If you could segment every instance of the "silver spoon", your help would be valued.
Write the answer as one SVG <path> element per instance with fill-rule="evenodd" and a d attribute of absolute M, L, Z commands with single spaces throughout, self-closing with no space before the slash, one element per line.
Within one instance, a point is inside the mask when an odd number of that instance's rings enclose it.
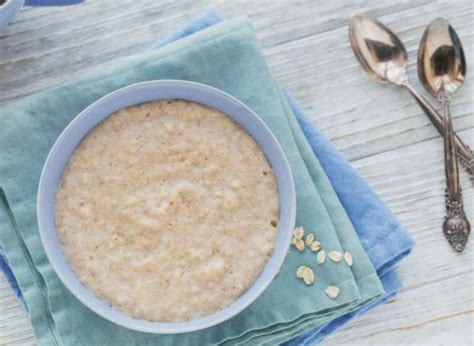
<path fill-rule="evenodd" d="M 387 82 L 404 87 L 408 90 L 418 103 L 434 125 L 440 134 L 443 134 L 443 117 L 432 107 L 428 101 L 417 92 L 409 82 L 406 71 L 407 61 L 407 53 L 403 44 L 400 40 L 393 32 L 380 22 L 368 14 L 352 16 L 349 26 L 349 36 L 352 48 L 356 57 L 362 66 L 368 73 L 373 78 L 377 81 L 386 83 Z M 473 153 L 469 147 L 455 134 L 455 146 L 460 161 L 466 169 L 472 182 L 474 182 L 474 166 Z"/>
<path fill-rule="evenodd" d="M 450 100 L 452 95 L 463 84 L 466 72 L 466 64 L 462 45 L 455 31 L 446 20 L 439 18 L 433 21 L 426 29 L 421 41 L 418 54 L 418 75 L 425 88 L 438 99 L 443 108 L 444 148 L 446 183 L 446 209 L 447 215 L 443 225 L 443 231 L 448 241 L 455 251 L 460 252 L 464 250 L 470 231 L 470 225 L 464 213 L 462 196 L 459 181 L 458 169 L 450 108 Z"/>

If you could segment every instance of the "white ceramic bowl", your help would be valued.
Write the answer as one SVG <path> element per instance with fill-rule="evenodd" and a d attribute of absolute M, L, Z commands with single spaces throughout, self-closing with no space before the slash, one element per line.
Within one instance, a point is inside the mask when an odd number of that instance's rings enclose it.
<path fill-rule="evenodd" d="M 271 282 L 280 269 L 288 250 L 295 221 L 295 190 L 290 167 L 278 142 L 264 122 L 249 108 L 233 97 L 217 89 L 204 85 L 186 81 L 164 80 L 135 84 L 115 91 L 98 100 L 73 119 L 54 144 L 45 162 L 39 183 L 37 203 L 37 215 L 40 234 L 44 248 L 50 262 L 58 276 L 71 293 L 85 305 L 101 316 L 115 323 L 128 328 L 145 332 L 158 333 L 180 333 L 200 330 L 220 323 L 236 315 L 255 300 Z M 144 102 L 170 98 L 194 101 L 219 110 L 234 120 L 254 138 L 264 152 L 274 171 L 277 181 L 280 206 L 280 215 L 276 247 L 269 261 L 253 285 L 241 296 L 227 307 L 211 315 L 185 322 L 173 323 L 152 322 L 127 316 L 102 301 L 82 285 L 71 269 L 63 253 L 55 231 L 54 208 L 54 200 L 56 189 L 64 167 L 75 148 L 86 134 L 109 115 L 122 108 Z"/>

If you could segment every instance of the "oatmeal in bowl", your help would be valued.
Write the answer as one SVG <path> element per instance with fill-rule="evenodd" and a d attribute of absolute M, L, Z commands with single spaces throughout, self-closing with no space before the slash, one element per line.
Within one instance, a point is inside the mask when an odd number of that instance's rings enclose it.
<path fill-rule="evenodd" d="M 278 271 L 287 251 L 294 222 L 294 188 L 288 164 L 276 140 L 260 119 L 241 103 L 220 91 L 194 83 L 174 81 L 141 83 L 112 93 L 84 111 L 68 126 L 51 151 L 44 168 L 38 193 L 38 218 L 42 240 L 49 258 L 62 281 L 82 302 L 96 312 L 112 321 L 133 329 L 162 333 L 174 333 L 201 329 L 218 323 L 236 314 L 253 301 L 269 284 Z"/>

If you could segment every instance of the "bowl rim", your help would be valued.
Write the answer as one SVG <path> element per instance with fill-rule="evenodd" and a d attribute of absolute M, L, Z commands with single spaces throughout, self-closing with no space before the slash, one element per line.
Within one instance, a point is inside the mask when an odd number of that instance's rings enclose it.
<path fill-rule="evenodd" d="M 43 166 L 39 182 L 37 196 L 37 219 L 41 241 L 48 259 L 56 274 L 67 289 L 83 304 L 100 316 L 121 326 L 138 331 L 161 334 L 177 334 L 205 329 L 223 322 L 238 314 L 256 300 L 271 283 L 280 270 L 289 248 L 296 217 L 296 195 L 294 181 L 290 166 L 280 144 L 273 133 L 255 112 L 238 99 L 221 90 L 204 84 L 182 80 L 155 80 L 128 85 L 113 91 L 95 101 L 73 118 L 61 133 L 51 148 Z M 184 97 L 175 98 L 197 102 L 221 111 L 246 131 L 256 142 L 265 155 L 270 164 L 272 164 L 268 155 L 269 147 L 276 156 L 272 159 L 280 165 L 280 175 L 275 174 L 277 182 L 280 210 L 277 240 L 272 255 L 255 281 L 244 293 L 229 305 L 209 315 L 182 322 L 154 322 L 132 317 L 116 309 L 96 296 L 81 283 L 70 267 L 57 238 L 54 222 L 54 201 L 52 207 L 48 208 L 47 199 L 55 195 L 58 180 L 54 183 L 53 171 L 60 169 L 60 176 L 72 153 L 83 138 L 102 121 L 115 112 L 101 112 L 99 108 L 119 98 L 124 99 L 135 92 L 144 94 L 156 90 L 164 92 L 173 88 L 186 92 L 206 95 L 232 107 L 236 107 L 250 118 L 262 133 L 258 139 L 246 128 L 234 118 L 235 114 L 230 115 L 217 107 L 209 106 L 207 103 Z M 76 128 L 82 133 L 78 142 L 74 144 L 70 152 L 66 152 L 61 159 L 61 149 Z M 117 109 L 155 100 L 174 98 L 174 97 L 155 97 L 157 98 L 139 102 L 133 101 Z M 87 116 L 92 120 L 94 115 L 100 119 L 87 130 Z M 282 210 L 282 195 L 288 210 Z M 267 150 L 261 145 L 266 138 L 268 145 Z M 66 160 L 59 169 L 57 160 Z M 81 121 L 86 124 L 81 131 Z M 283 196 L 281 189 L 285 189 Z M 284 224 L 284 229 L 279 227 Z"/>

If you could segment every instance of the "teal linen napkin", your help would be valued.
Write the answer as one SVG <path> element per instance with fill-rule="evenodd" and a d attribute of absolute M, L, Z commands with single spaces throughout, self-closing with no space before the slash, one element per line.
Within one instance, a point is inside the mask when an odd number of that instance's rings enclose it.
<path fill-rule="evenodd" d="M 364 251 L 355 232 L 328 179 L 302 133 L 294 116 L 264 60 L 251 25 L 246 19 L 229 20 L 152 52 L 134 57 L 113 66 L 106 67 L 102 73 L 37 94 L 0 110 L 2 125 L 0 129 L 0 184 L 3 189 L 0 213 L 0 240 L 26 300 L 35 332 L 40 344 L 171 344 L 190 345 L 216 343 L 273 343 L 282 342 L 357 308 L 383 294 L 383 289 L 372 265 Z M 272 130 L 284 149 L 293 171 L 297 194 L 297 224 L 314 233 L 326 250 L 350 251 L 355 259 L 353 267 L 327 261 L 318 267 L 313 253 L 291 250 L 280 272 L 269 287 L 252 305 L 230 320 L 202 331 L 178 335 L 155 335 L 132 331 L 115 325 L 94 314 L 73 297 L 63 286 L 48 263 L 39 238 L 35 216 L 36 190 L 43 163 L 53 143 L 70 120 L 91 103 L 113 90 L 133 83 L 155 79 L 182 79 L 204 83 L 226 91 L 241 100 L 256 112 Z M 295 277 L 296 268 L 303 263 L 314 268 L 316 279 L 313 285 L 307 286 Z M 323 291 L 329 285 L 337 285 L 342 291 L 337 299 L 331 301 Z"/>

